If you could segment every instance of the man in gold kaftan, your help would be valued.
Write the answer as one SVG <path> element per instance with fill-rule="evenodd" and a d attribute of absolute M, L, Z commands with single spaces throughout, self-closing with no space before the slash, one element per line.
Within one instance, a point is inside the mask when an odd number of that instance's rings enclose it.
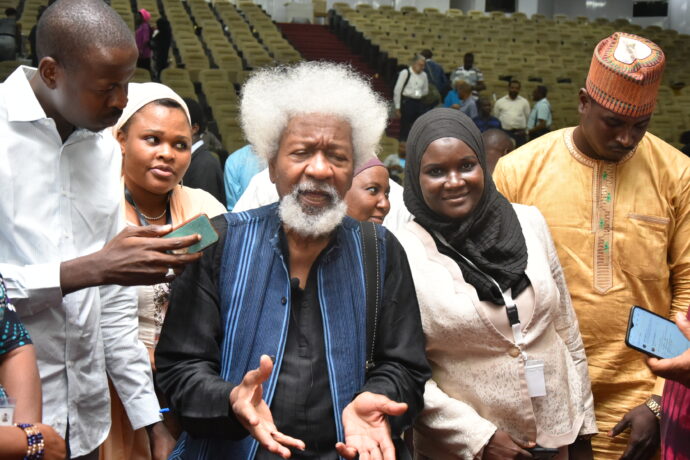
<path fill-rule="evenodd" d="M 654 106 L 664 64 L 664 54 L 654 43 L 633 35 L 617 33 L 599 43 L 595 51 L 586 86 L 579 94 L 580 125 L 547 134 L 502 158 L 493 175 L 499 190 L 512 202 L 537 206 L 546 218 L 556 244 L 579 321 L 588 359 L 598 425 L 602 433 L 592 440 L 596 459 L 648 459 L 656 453 L 659 441 L 658 408 L 664 381 L 654 377 L 645 365 L 643 355 L 626 347 L 624 342 L 630 306 L 640 305 L 666 317 L 675 317 L 675 311 L 685 311 L 690 301 L 690 160 L 673 147 L 646 131 Z M 630 427 L 630 436 L 609 437 L 611 430 L 616 435 Z"/>

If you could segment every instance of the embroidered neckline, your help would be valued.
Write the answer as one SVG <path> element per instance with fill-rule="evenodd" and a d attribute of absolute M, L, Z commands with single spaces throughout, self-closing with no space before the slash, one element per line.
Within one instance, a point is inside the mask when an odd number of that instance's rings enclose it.
<path fill-rule="evenodd" d="M 577 127 L 570 127 L 565 129 L 563 135 L 566 146 L 572 156 L 579 162 L 593 169 L 598 163 L 609 164 L 609 163 L 616 164 L 621 164 L 630 159 L 634 155 L 637 150 L 639 143 L 635 146 L 636 147 L 617 162 L 613 162 L 604 160 L 596 160 L 589 157 L 580 151 L 575 144 L 573 138 L 574 131 Z"/>

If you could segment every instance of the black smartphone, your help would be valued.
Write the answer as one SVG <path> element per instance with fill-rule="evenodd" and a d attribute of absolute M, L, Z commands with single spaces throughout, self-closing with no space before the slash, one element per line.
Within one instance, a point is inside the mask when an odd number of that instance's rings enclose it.
<path fill-rule="evenodd" d="M 626 346 L 656 358 L 672 358 L 681 354 L 690 348 L 690 342 L 677 327 L 675 323 L 640 306 L 633 306 L 630 311 L 627 331 L 625 340 Z"/>
<path fill-rule="evenodd" d="M 534 446 L 536 447 L 524 449 L 530 452 L 535 459 L 551 459 L 556 456 L 559 452 L 559 448 L 549 448 L 538 446 Z"/>
<path fill-rule="evenodd" d="M 192 218 L 181 224 L 175 229 L 162 237 L 167 238 L 181 237 L 194 234 L 198 234 L 202 237 L 200 241 L 186 248 L 170 251 L 169 252 L 176 254 L 192 253 L 199 252 L 218 241 L 218 234 L 210 222 L 209 218 L 203 213 Z"/>

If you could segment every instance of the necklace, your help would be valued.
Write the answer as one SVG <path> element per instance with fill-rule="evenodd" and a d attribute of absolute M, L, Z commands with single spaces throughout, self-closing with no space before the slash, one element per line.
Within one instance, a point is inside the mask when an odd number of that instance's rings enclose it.
<path fill-rule="evenodd" d="M 166 216 L 169 212 L 170 192 L 168 193 L 166 201 L 166 207 L 160 215 L 156 216 L 148 216 L 143 213 L 139 208 L 132 197 L 130 192 L 125 186 L 125 198 L 128 203 L 133 207 L 140 219 L 141 225 L 148 225 L 148 222 L 158 220 Z M 165 220 L 168 223 L 169 218 Z"/>
<path fill-rule="evenodd" d="M 134 206 L 135 210 L 143 217 L 148 221 L 153 221 L 158 220 L 165 216 L 167 212 L 167 208 L 159 215 L 154 217 L 148 216 L 141 211 L 135 204 Z"/>

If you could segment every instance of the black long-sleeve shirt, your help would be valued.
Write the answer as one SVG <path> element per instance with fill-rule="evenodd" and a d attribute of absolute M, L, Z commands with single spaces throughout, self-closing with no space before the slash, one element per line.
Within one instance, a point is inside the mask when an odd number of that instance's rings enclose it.
<path fill-rule="evenodd" d="M 183 178 L 183 184 L 188 187 L 201 189 L 206 191 L 212 195 L 225 206 L 226 201 L 223 172 L 219 160 L 212 155 L 204 143 L 197 150 L 193 152 L 189 166 Z"/>
<path fill-rule="evenodd" d="M 195 437 L 210 438 L 240 439 L 248 434 L 236 419 L 228 402 L 233 385 L 220 377 L 221 342 L 225 332 L 221 319 L 218 282 L 227 226 L 225 218 L 221 216 L 212 220 L 220 236 L 219 242 L 207 250 L 199 261 L 187 267 L 183 273 L 173 284 L 169 308 L 156 352 L 157 382 L 166 394 L 180 418 L 183 428 Z M 367 374 L 365 384 L 361 390 L 384 395 L 395 401 L 406 402 L 410 407 L 403 416 L 389 418 L 394 437 L 412 424 L 414 418 L 423 406 L 424 383 L 430 376 L 430 370 L 425 356 L 424 339 L 414 286 L 406 256 L 398 241 L 388 231 L 386 241 L 386 259 L 385 276 L 374 357 L 375 367 Z M 297 434 L 284 423 L 290 421 L 282 394 L 299 393 L 305 389 L 301 378 L 287 379 L 289 387 L 281 389 L 282 370 L 271 409 L 278 429 Z M 290 336 L 297 338 L 306 330 L 299 324 L 307 318 L 294 297 L 292 307 L 298 315 L 290 321 L 286 354 L 299 353 L 299 339 L 291 346 Z M 294 375 L 314 375 L 311 358 L 294 360 L 294 356 L 284 358 L 284 364 L 294 367 L 288 372 Z M 317 419 L 321 419 L 333 411 L 329 390 L 322 395 L 331 412 L 318 405 L 311 410 Z M 304 339 L 323 347 L 323 330 L 313 329 Z M 317 288 L 314 282 L 309 282 L 303 295 L 312 298 Z M 318 302 L 306 300 L 311 313 L 320 315 Z M 322 349 L 311 356 L 325 356 Z M 320 373 L 328 386 L 327 373 Z M 333 426 L 325 420 L 321 427 Z M 301 394 L 301 404 L 308 403 Z M 310 322 L 316 319 L 307 313 Z M 298 427 L 299 433 L 303 433 L 304 427 Z"/>

